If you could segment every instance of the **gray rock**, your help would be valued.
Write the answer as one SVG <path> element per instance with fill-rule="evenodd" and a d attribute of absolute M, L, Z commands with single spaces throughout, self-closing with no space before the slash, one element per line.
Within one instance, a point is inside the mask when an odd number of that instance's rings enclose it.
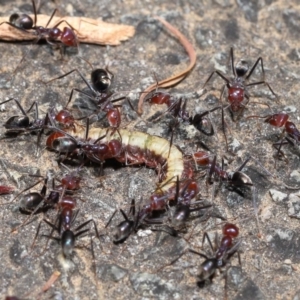
<path fill-rule="evenodd" d="M 174 284 L 169 283 L 158 276 L 154 274 L 144 273 L 140 273 L 136 272 L 138 273 L 133 273 L 130 277 L 130 281 L 135 291 L 140 295 L 144 297 L 156 297 L 159 299 L 170 299 L 175 298 L 178 292 Z"/>
<path fill-rule="evenodd" d="M 100 265 L 97 269 L 98 276 L 99 276 L 101 280 L 106 281 L 112 281 L 117 282 L 123 278 L 128 272 L 129 271 L 125 269 L 113 264 L 103 264 L 105 265 Z"/>
<path fill-rule="evenodd" d="M 282 202 L 286 199 L 288 195 L 279 191 L 274 189 L 270 189 L 269 192 L 271 197 L 274 202 Z"/>

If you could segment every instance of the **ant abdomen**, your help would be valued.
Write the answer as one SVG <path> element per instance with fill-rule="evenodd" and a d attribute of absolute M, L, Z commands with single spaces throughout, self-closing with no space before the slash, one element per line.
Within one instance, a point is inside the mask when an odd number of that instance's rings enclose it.
<path fill-rule="evenodd" d="M 91 76 L 91 80 L 95 89 L 99 92 L 104 92 L 108 89 L 111 84 L 112 80 L 112 75 L 107 72 L 106 70 L 102 69 L 96 69 L 92 71 Z"/>
<path fill-rule="evenodd" d="M 77 143 L 74 140 L 67 137 L 59 137 L 52 142 L 52 146 L 51 148 L 56 151 L 62 153 L 71 153 L 75 151 L 78 147 Z"/>
<path fill-rule="evenodd" d="M 231 172 L 228 174 L 228 178 L 231 184 L 238 187 L 247 186 L 252 186 L 253 184 L 251 178 L 244 173 L 239 171 L 235 171 L 237 172 Z"/>
<path fill-rule="evenodd" d="M 207 259 L 201 264 L 199 269 L 199 273 L 198 277 L 200 282 L 202 282 L 210 278 L 215 272 L 215 271 L 218 267 L 218 260 L 215 258 L 210 258 L 212 259 Z"/>
<path fill-rule="evenodd" d="M 62 250 L 64 255 L 66 258 L 70 258 L 72 256 L 75 244 L 75 234 L 70 230 L 66 230 L 62 232 L 61 240 Z"/>
<path fill-rule="evenodd" d="M 30 126 L 30 122 L 29 117 L 25 116 L 12 116 L 14 117 L 10 117 L 4 124 L 4 127 L 7 129 L 13 129 L 26 128 Z"/>
<path fill-rule="evenodd" d="M 113 229 L 113 235 L 112 233 L 114 243 L 120 243 L 126 240 L 131 233 L 133 228 L 134 222 L 129 220 L 124 220 Z"/>
<path fill-rule="evenodd" d="M 32 29 L 33 25 L 33 21 L 31 17 L 26 14 L 21 14 L 21 15 L 14 13 L 16 14 L 12 14 L 9 19 L 9 22 L 13 24 L 17 27 L 27 30 L 28 30 Z"/>
<path fill-rule="evenodd" d="M 174 226 L 178 226 L 182 224 L 189 218 L 190 214 L 191 211 L 189 206 L 188 205 L 184 205 L 181 204 L 177 205 L 175 212 L 172 218 L 172 223 Z"/>
<path fill-rule="evenodd" d="M 43 198 L 40 193 L 35 192 L 24 195 L 21 199 L 19 205 L 20 209 L 26 211 L 33 211 L 43 200 Z"/>

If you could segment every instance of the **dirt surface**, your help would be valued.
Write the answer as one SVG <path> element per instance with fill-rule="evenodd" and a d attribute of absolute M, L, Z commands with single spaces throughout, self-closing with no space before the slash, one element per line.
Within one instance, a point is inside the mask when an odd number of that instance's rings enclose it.
<path fill-rule="evenodd" d="M 188 110 L 193 114 L 217 107 L 223 81 L 215 76 L 207 86 L 207 93 L 200 97 L 201 88 L 213 70 L 217 69 L 231 76 L 229 64 L 230 47 L 234 47 L 236 62 L 243 57 L 251 66 L 261 55 L 265 69 L 265 78 L 279 97 L 277 101 L 265 85 L 249 87 L 250 101 L 241 117 L 234 123 L 227 109 L 225 117 L 229 147 L 228 153 L 222 132 L 220 110 L 210 114 L 217 133 L 211 137 L 203 135 L 190 125 L 182 123 L 175 132 L 173 142 L 187 155 L 192 153 L 204 143 L 219 160 L 225 156 L 225 169 L 235 170 L 250 154 L 253 158 L 243 170 L 252 180 L 257 192 L 258 223 L 254 213 L 251 192 L 245 193 L 244 198 L 235 192 L 229 191 L 225 184 L 206 187 L 204 179 L 198 176 L 201 197 L 210 201 L 215 186 L 214 209 L 207 210 L 208 214 L 218 213 L 240 228 L 242 266 L 238 262 L 237 256 L 233 257 L 227 273 L 227 293 L 229 299 L 298 299 L 300 295 L 299 285 L 300 251 L 299 219 L 300 215 L 300 191 L 285 188 L 287 186 L 300 186 L 298 146 L 289 145 L 282 147 L 287 160 L 275 163 L 273 143 L 279 140 L 282 130 L 263 123 L 261 119 L 246 119 L 251 115 L 265 116 L 273 112 L 285 111 L 299 128 L 299 111 L 300 11 L 299 1 L 271 1 L 220 0 L 210 1 L 68 1 L 68 5 L 57 0 L 57 7 L 61 14 L 100 18 L 108 22 L 129 24 L 136 27 L 136 36 L 116 48 L 80 44 L 79 53 L 96 68 L 108 67 L 114 75 L 113 90 L 129 96 L 135 108 L 141 91 L 154 82 L 153 73 L 160 80 L 183 69 L 190 62 L 184 49 L 151 15 L 159 15 L 178 28 L 194 45 L 198 55 L 196 67 L 187 78 L 170 92 L 188 99 Z M 204 259 L 188 252 L 171 265 L 169 264 L 189 248 L 211 254 L 206 242 L 202 248 L 202 237 L 205 230 L 213 238 L 215 233 L 221 234 L 221 220 L 214 218 L 204 221 L 200 217 L 187 223 L 187 231 L 175 238 L 161 231 L 144 230 L 130 236 L 124 244 L 113 245 L 110 229 L 123 219 L 119 212 L 101 242 L 94 238 L 95 265 L 90 250 L 90 236 L 95 236 L 92 225 L 89 235 L 78 239 L 74 258 L 68 263 L 62 259 L 61 250 L 57 242 L 51 241 L 48 251 L 42 254 L 47 239 L 41 235 L 50 233 L 50 227 L 43 222 L 33 252 L 30 248 L 40 221 L 44 218 L 54 221 L 56 211 L 36 215 L 30 224 L 21 228 L 15 233 L 10 232 L 27 217 L 19 211 L 18 200 L 12 204 L 1 206 L 0 275 L 0 292 L 2 300 L 5 295 L 14 295 L 23 299 L 222 299 L 225 295 L 225 277 L 217 273 L 212 282 L 199 287 L 197 283 L 198 267 Z M 41 83 L 77 67 L 88 79 L 91 67 L 68 48 L 62 62 L 59 53 L 46 44 L 32 46 L 1 42 L 0 100 L 16 97 L 27 110 L 33 101 L 38 101 L 40 116 L 44 116 L 50 106 L 60 108 L 66 104 L 72 88 L 84 89 L 85 85 L 76 73 L 47 85 Z M 83 179 L 82 188 L 76 195 L 80 210 L 76 225 L 93 218 L 101 232 L 105 233 L 104 226 L 116 208 L 128 209 L 132 198 L 146 204 L 158 181 L 155 170 L 126 166 L 109 162 L 104 165 L 105 177 L 98 177 L 96 166 L 88 165 L 81 172 Z M 36 135 L 27 134 L 14 138 L 1 140 L 1 184 L 14 186 L 15 194 L 2 196 L 1 203 L 10 202 L 18 192 L 38 181 L 27 174 L 45 175 L 49 170 L 61 178 L 63 171 L 56 163 L 56 154 L 45 149 L 36 157 Z M 168 130 L 171 118 L 168 114 L 155 121 L 149 121 L 149 117 L 167 110 L 164 106 L 144 105 L 144 114 L 140 117 L 125 103 L 122 108 L 122 126 L 171 139 Z M 1 15 L 9 15 L 14 12 L 31 12 L 30 0 L 13 2 L 1 0 Z M 11 116 L 21 114 L 14 102 L 10 102 L 0 111 L 3 123 Z M 93 103 L 77 95 L 72 102 L 83 112 L 93 108 Z M 55 271 L 61 272 L 60 277 L 46 293 L 38 295 L 44 285 Z M 55 7 L 54 2 L 43 3 L 39 12 L 50 15 Z M 261 81 L 261 72 L 255 72 L 250 82 Z M 26 52 L 25 58 L 11 80 L 11 75 Z M 41 184 L 31 190 L 40 191 Z M 269 177 L 262 166 L 274 176 Z M 97 125 L 107 126 L 104 120 Z M 1 126 L 2 137 L 6 129 Z"/>

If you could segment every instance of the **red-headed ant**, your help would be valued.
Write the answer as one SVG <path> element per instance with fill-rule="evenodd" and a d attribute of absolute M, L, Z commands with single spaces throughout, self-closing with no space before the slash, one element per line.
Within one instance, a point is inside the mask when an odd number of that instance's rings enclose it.
<path fill-rule="evenodd" d="M 36 36 L 36 44 L 40 39 L 45 39 L 49 45 L 57 45 L 57 42 L 61 43 L 61 45 L 72 47 L 78 47 L 78 42 L 76 34 L 74 32 L 75 30 L 67 21 L 63 20 L 59 22 L 52 28 L 47 28 L 57 10 L 54 10 L 45 27 L 41 26 L 37 26 L 37 11 L 36 6 L 34 0 L 32 0 L 32 3 L 34 15 L 34 21 L 30 16 L 26 14 L 22 14 L 20 15 L 15 13 L 11 15 L 8 22 L 1 22 L 0 26 L 3 24 L 7 24 L 12 27 L 32 35 Z M 64 27 L 63 32 L 57 27 L 64 22 L 70 27 Z"/>
<path fill-rule="evenodd" d="M 247 118 L 265 118 L 264 122 L 269 124 L 275 127 L 284 127 L 283 133 L 287 132 L 288 136 L 284 138 L 286 141 L 283 140 L 279 142 L 274 143 L 273 145 L 276 150 L 278 150 L 278 156 L 280 153 L 283 157 L 284 156 L 283 152 L 280 149 L 282 145 L 292 144 L 294 145 L 300 142 L 300 131 L 299 131 L 294 123 L 290 121 L 288 121 L 289 117 L 289 115 L 283 112 L 279 113 L 273 114 L 269 116 L 250 116 Z"/>
<path fill-rule="evenodd" d="M 59 222 L 58 227 L 45 219 L 44 220 L 52 229 L 51 235 L 42 235 L 49 238 L 60 242 L 61 244 L 63 254 L 66 259 L 70 259 L 72 256 L 74 250 L 75 244 L 76 239 L 80 236 L 89 231 L 91 229 L 86 229 L 80 230 L 93 221 L 97 237 L 99 238 L 99 234 L 94 220 L 91 219 L 83 223 L 78 226 L 72 231 L 71 226 L 73 225 L 78 214 L 78 209 L 74 215 L 72 215 L 73 208 L 71 207 L 65 206 L 59 215 Z M 57 231 L 60 237 L 53 237 L 52 235 L 53 231 Z"/>
<path fill-rule="evenodd" d="M 71 113 L 65 108 L 59 111 L 54 108 L 50 109 L 44 118 L 39 118 L 38 105 L 35 100 L 26 112 L 18 100 L 14 98 L 11 98 L 3 102 L 0 105 L 4 104 L 13 100 L 16 103 L 22 114 L 10 117 L 3 125 L 6 129 L 5 135 L 7 136 L 16 135 L 27 132 L 38 132 L 37 145 L 39 147 L 41 135 L 49 126 L 48 123 L 52 124 L 55 120 L 59 127 L 65 129 L 70 129 L 70 128 L 74 130 L 75 126 L 75 120 Z M 34 109 L 34 118 L 29 117 L 29 113 Z"/>
<path fill-rule="evenodd" d="M 212 159 L 210 154 L 204 151 L 198 151 L 193 154 L 193 157 L 197 165 L 208 169 L 207 183 L 212 185 L 213 181 L 213 176 L 215 180 L 217 178 L 234 188 L 238 188 L 248 186 L 253 186 L 252 180 L 244 173 L 240 171 L 245 167 L 246 163 L 250 160 L 250 158 L 246 159 L 244 163 L 234 172 L 228 172 L 222 169 L 224 166 L 221 167 L 216 164 L 216 155 Z"/>
<path fill-rule="evenodd" d="M 247 89 L 250 86 L 265 84 L 269 89 L 272 94 L 277 98 L 277 96 L 272 89 L 269 84 L 264 79 L 264 75 L 265 73 L 263 65 L 263 60 L 260 56 L 249 71 L 249 66 L 247 62 L 243 60 L 239 61 L 235 66 L 234 61 L 234 52 L 232 47 L 230 50 L 231 63 L 231 67 L 233 75 L 233 78 L 229 78 L 219 71 L 217 70 L 213 71 L 204 84 L 203 90 L 214 74 L 216 74 L 223 79 L 226 83 L 222 90 L 221 96 L 221 100 L 226 86 L 228 90 L 228 99 L 230 111 L 232 114 L 237 113 L 241 115 L 245 107 L 248 103 L 250 99 Z M 255 82 L 249 83 L 248 82 L 251 76 L 259 63 L 261 64 L 261 67 L 263 76 L 263 80 Z"/>
<path fill-rule="evenodd" d="M 35 213 L 54 207 L 70 206 L 75 207 L 76 203 L 76 200 L 69 196 L 63 194 L 72 192 L 80 188 L 80 184 L 81 178 L 74 173 L 75 172 L 71 172 L 63 176 L 60 180 L 60 185 L 56 186 L 52 177 L 52 189 L 46 197 L 47 188 L 47 184 L 50 176 L 48 176 L 37 182 L 33 185 L 27 188 L 18 194 L 13 200 L 13 201 L 20 195 L 38 184 L 43 181 L 43 186 L 40 192 L 31 192 L 22 196 L 19 206 L 20 210 L 24 212 L 29 212 L 30 214 L 27 219 L 22 222 L 23 223 L 12 230 L 15 231 L 20 227 L 25 225 Z M 34 174 L 30 176 L 36 177 Z"/>
<path fill-rule="evenodd" d="M 151 104 L 165 104 L 169 107 L 165 113 L 169 113 L 175 118 L 179 121 L 182 121 L 194 126 L 198 130 L 204 134 L 208 136 L 214 135 L 214 130 L 210 120 L 207 117 L 208 114 L 218 109 L 221 109 L 221 107 L 217 107 L 211 110 L 203 112 L 204 113 L 194 115 L 192 118 L 186 108 L 187 103 L 187 99 L 183 100 L 183 98 L 175 99 L 175 97 L 168 93 L 157 91 L 152 94 L 152 96 L 148 98 Z"/>
<path fill-rule="evenodd" d="M 191 199 L 194 198 L 198 191 L 197 184 L 191 180 L 187 180 L 183 183 L 180 183 L 177 177 L 176 190 L 175 197 L 171 191 L 169 195 L 158 195 L 158 193 L 154 194 L 150 197 L 150 204 L 142 206 L 142 209 L 139 208 L 136 214 L 135 201 L 132 200 L 129 212 L 127 215 L 121 208 L 120 210 L 125 220 L 120 223 L 115 227 L 113 235 L 114 243 L 123 243 L 133 232 L 137 232 L 141 228 L 147 225 L 156 224 L 163 224 L 163 218 L 152 218 L 151 214 L 155 211 L 165 211 L 168 207 L 169 200 L 173 200 L 171 204 L 176 205 L 175 211 L 171 216 L 171 221 L 172 225 L 177 227 L 183 225 L 188 219 L 191 213 L 206 208 L 211 207 L 211 205 L 191 208 L 200 202 L 191 203 Z M 171 227 L 163 225 L 163 227 L 170 235 L 177 236 L 177 231 Z M 108 226 L 115 214 L 113 214 L 106 226 Z"/>
<path fill-rule="evenodd" d="M 189 248 L 189 251 L 202 257 L 206 259 L 200 266 L 198 277 L 199 279 L 199 284 L 209 279 L 211 280 L 215 273 L 217 269 L 223 268 L 228 262 L 232 255 L 233 255 L 237 252 L 240 245 L 241 241 L 234 241 L 234 239 L 238 237 L 239 233 L 239 228 L 235 225 L 230 223 L 226 223 L 223 227 L 222 231 L 223 235 L 222 239 L 219 245 L 216 245 L 217 249 L 213 247 L 208 235 L 205 232 L 203 239 L 203 243 L 207 239 L 209 243 L 211 248 L 214 252 L 214 255 L 210 258 L 204 254 L 195 251 Z"/>
<path fill-rule="evenodd" d="M 118 105 L 112 104 L 124 99 L 127 100 L 132 110 L 134 109 L 130 101 L 126 97 L 122 97 L 115 99 L 111 99 L 114 93 L 109 90 L 114 77 L 112 73 L 107 69 L 93 69 L 91 73 L 91 84 L 78 69 L 74 69 L 60 76 L 45 82 L 47 84 L 55 80 L 65 77 L 74 72 L 77 72 L 88 88 L 90 93 L 84 91 L 76 88 L 72 89 L 69 98 L 68 103 L 70 103 L 72 99 L 74 91 L 84 95 L 93 101 L 94 101 L 98 108 L 93 114 L 96 114 L 100 111 L 104 111 L 110 126 L 114 128 L 118 128 L 121 123 L 121 116 Z M 86 62 L 90 64 L 87 60 Z"/>

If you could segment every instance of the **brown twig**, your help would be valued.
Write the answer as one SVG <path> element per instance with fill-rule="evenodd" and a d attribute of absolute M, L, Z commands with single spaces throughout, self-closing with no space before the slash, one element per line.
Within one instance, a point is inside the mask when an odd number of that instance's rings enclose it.
<path fill-rule="evenodd" d="M 141 115 L 143 112 L 143 104 L 144 100 L 149 93 L 157 88 L 165 88 L 173 86 L 183 80 L 192 69 L 195 65 L 196 61 L 196 53 L 194 49 L 192 44 L 189 42 L 185 36 L 169 23 L 163 19 L 159 17 L 153 17 L 162 23 L 169 31 L 171 33 L 177 38 L 184 47 L 188 54 L 190 59 L 190 63 L 188 67 L 183 71 L 177 74 L 152 85 L 145 89 L 142 93 L 139 99 L 138 108 L 138 113 Z"/>
<path fill-rule="evenodd" d="M 121 41 L 126 40 L 134 35 L 135 31 L 133 26 L 118 24 L 107 23 L 100 20 L 82 17 L 58 17 L 54 16 L 47 28 L 54 27 L 58 23 L 63 20 L 69 23 L 76 31 L 79 42 L 106 45 L 119 45 Z M 5 23 L 0 26 L 0 40 L 11 41 L 27 41 L 36 39 L 35 35 L 29 31 L 28 32 L 14 28 Z M 46 15 L 38 14 L 37 17 L 37 25 L 45 27 L 50 17 Z M 0 23 L 8 22 L 10 16 L 0 17 Z M 68 25 L 64 22 L 57 27 L 62 29 Z M 34 15 L 30 16 L 34 19 Z"/>
<path fill-rule="evenodd" d="M 54 271 L 50 278 L 49 279 L 42 288 L 38 295 L 38 296 L 44 293 L 51 288 L 51 287 L 54 283 L 59 277 L 62 274 L 58 271 Z"/>

